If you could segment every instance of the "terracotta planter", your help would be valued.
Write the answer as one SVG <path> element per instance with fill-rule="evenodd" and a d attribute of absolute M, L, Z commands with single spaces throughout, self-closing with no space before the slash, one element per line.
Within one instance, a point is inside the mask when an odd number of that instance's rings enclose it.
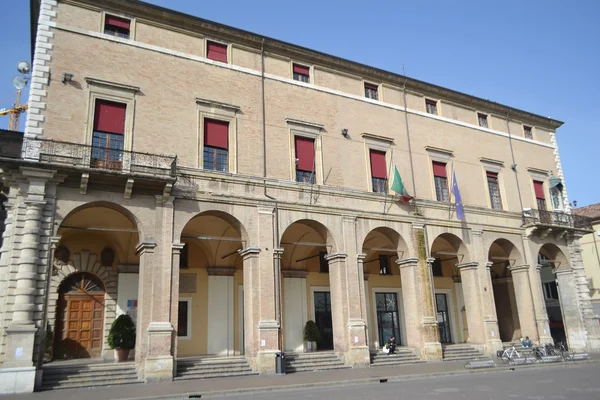
<path fill-rule="evenodd" d="M 119 362 L 127 361 L 130 350 L 131 349 L 114 349 L 115 353 L 115 359 Z"/>

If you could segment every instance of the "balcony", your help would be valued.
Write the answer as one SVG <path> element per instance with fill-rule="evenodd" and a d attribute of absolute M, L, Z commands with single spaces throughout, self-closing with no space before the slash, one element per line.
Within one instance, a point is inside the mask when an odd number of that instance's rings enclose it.
<path fill-rule="evenodd" d="M 130 197 L 133 188 L 134 178 L 136 183 L 136 190 L 148 193 L 160 187 L 164 189 L 163 195 L 168 196 L 176 177 L 177 156 L 172 156 L 146 153 L 99 147 L 75 143 L 56 141 L 52 140 L 23 138 L 21 133 L 17 132 L 1 131 L 0 136 L 0 157 L 7 163 L 29 164 L 34 163 L 44 164 L 67 173 L 68 177 L 67 181 L 73 182 L 77 178 L 82 194 L 87 191 L 88 181 L 93 184 L 112 185 L 126 183 L 125 194 L 126 198 Z"/>
<path fill-rule="evenodd" d="M 561 229 L 592 230 L 592 219 L 583 216 L 558 212 L 543 210 L 537 210 L 532 209 L 523 211 L 522 217 L 523 219 L 523 225 L 527 227 L 539 227 L 549 229 Z"/>

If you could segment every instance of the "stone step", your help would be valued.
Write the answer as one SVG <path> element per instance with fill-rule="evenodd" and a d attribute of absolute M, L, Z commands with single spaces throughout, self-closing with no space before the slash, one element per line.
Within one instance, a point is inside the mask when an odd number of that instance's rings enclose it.
<path fill-rule="evenodd" d="M 290 352 L 288 353 L 284 353 L 286 358 L 307 358 L 305 359 L 314 358 L 318 358 L 337 357 L 333 351 L 329 351 L 325 352 L 321 352 L 299 353 L 294 353 Z"/>
<path fill-rule="evenodd" d="M 43 372 L 43 380 L 47 380 L 68 377 L 75 377 L 79 378 L 90 377 L 96 377 L 127 376 L 131 375 L 133 376 L 137 376 L 137 373 L 135 369 L 129 369 L 125 370 L 119 370 L 115 371 L 109 370 L 96 370 L 98 371 L 83 370 L 74 372 L 70 372 L 72 371 L 60 373 L 55 372 L 49 373 L 46 371 Z"/>
<path fill-rule="evenodd" d="M 61 389 L 79 388 L 98 387 L 103 387 L 121 385 L 143 383 L 136 378 L 134 379 L 102 379 L 92 380 L 88 382 L 74 382 L 70 381 L 53 383 L 42 383 L 42 390 Z"/>
<path fill-rule="evenodd" d="M 400 360 L 383 360 L 370 363 L 372 367 L 383 366 L 400 365 L 409 364 L 424 363 L 427 361 L 418 359 L 414 358 L 416 359 L 404 360 L 406 359 Z"/>
<path fill-rule="evenodd" d="M 207 373 L 228 372 L 226 373 L 233 372 L 252 372 L 252 369 L 247 365 L 243 366 L 224 368 L 205 366 L 193 366 L 186 368 L 177 369 L 177 374 L 179 375 L 194 374 Z"/>
<path fill-rule="evenodd" d="M 314 367 L 309 366 L 297 367 L 286 367 L 286 373 L 300 372 L 317 371 L 331 370 L 342 369 L 348 369 L 352 367 L 350 367 L 342 364 L 340 365 L 333 365 Z"/>
<path fill-rule="evenodd" d="M 57 366 L 43 366 L 44 375 L 56 374 L 75 373 L 98 371 L 119 371 L 135 369 L 135 363 L 117 363 L 113 364 L 109 363 L 107 364 L 93 364 L 79 365 Z"/>
<path fill-rule="evenodd" d="M 207 373 L 183 375 L 179 375 L 173 379 L 175 380 L 184 380 L 197 379 L 220 378 L 247 376 L 258 375 L 258 373 L 251 370 L 247 371 L 241 372 L 232 372 L 222 371 L 211 373 Z"/>
<path fill-rule="evenodd" d="M 307 359 L 303 358 L 291 359 L 286 359 L 286 363 L 289 364 L 305 364 L 318 363 L 322 363 L 341 362 L 340 358 L 335 357 L 331 357 L 329 358 Z"/>
<path fill-rule="evenodd" d="M 230 362 L 207 362 L 187 363 L 183 363 L 177 362 L 177 369 L 188 368 L 204 367 L 211 368 L 225 368 L 234 367 L 247 366 L 248 364 L 246 360 L 242 361 Z"/>

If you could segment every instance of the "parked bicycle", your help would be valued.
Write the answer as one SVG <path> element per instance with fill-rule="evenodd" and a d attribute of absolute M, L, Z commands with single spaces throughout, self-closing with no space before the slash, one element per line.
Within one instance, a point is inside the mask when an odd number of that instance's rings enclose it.
<path fill-rule="evenodd" d="M 502 351 L 498 351 L 497 353 L 497 357 L 502 360 L 510 363 L 514 361 L 516 359 L 521 357 L 520 353 L 517 350 L 513 344 L 511 347 L 507 347 Z"/>

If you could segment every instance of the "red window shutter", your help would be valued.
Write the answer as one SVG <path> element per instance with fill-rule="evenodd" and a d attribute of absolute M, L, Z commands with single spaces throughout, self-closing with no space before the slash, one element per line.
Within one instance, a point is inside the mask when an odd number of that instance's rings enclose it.
<path fill-rule="evenodd" d="M 435 162 L 433 162 L 433 166 L 434 176 L 439 177 L 447 178 L 446 165 L 445 163 Z"/>
<path fill-rule="evenodd" d="M 205 119 L 204 122 L 204 145 L 207 146 L 215 147 L 224 149 L 228 149 L 228 143 L 229 123 L 227 122 L 215 120 Z"/>
<path fill-rule="evenodd" d="M 120 134 L 123 135 L 124 133 L 125 124 L 126 104 L 118 103 L 102 100 L 96 100 L 94 122 L 94 131 L 98 131 L 106 133 Z"/>
<path fill-rule="evenodd" d="M 309 76 L 309 67 L 303 66 L 302 65 L 294 64 L 293 67 L 293 72 L 295 73 L 304 75 Z"/>
<path fill-rule="evenodd" d="M 371 173 L 373 178 L 387 179 L 386 163 L 385 156 L 385 152 L 373 150 L 370 150 Z"/>
<path fill-rule="evenodd" d="M 227 46 L 223 44 L 211 42 L 208 42 L 207 47 L 207 58 L 217 61 L 223 62 L 227 63 Z"/>
<path fill-rule="evenodd" d="M 370 89 L 376 91 L 378 91 L 378 86 L 373 84 L 365 83 L 364 85 L 366 89 Z"/>
<path fill-rule="evenodd" d="M 297 136 L 295 138 L 295 144 L 296 158 L 298 158 L 298 162 L 296 166 L 297 170 L 306 171 L 312 172 L 314 168 L 314 141 L 313 139 Z"/>
<path fill-rule="evenodd" d="M 545 199 L 544 191 L 543 186 L 543 182 L 537 181 L 533 181 L 534 185 L 534 187 L 535 195 L 537 199 Z"/>
<path fill-rule="evenodd" d="M 108 25 L 120 28 L 126 29 L 130 29 L 130 20 L 113 16 L 107 15 L 105 19 L 105 24 Z"/>
<path fill-rule="evenodd" d="M 497 178 L 498 174 L 494 172 L 486 171 L 487 175 L 487 177 L 496 178 Z"/>

